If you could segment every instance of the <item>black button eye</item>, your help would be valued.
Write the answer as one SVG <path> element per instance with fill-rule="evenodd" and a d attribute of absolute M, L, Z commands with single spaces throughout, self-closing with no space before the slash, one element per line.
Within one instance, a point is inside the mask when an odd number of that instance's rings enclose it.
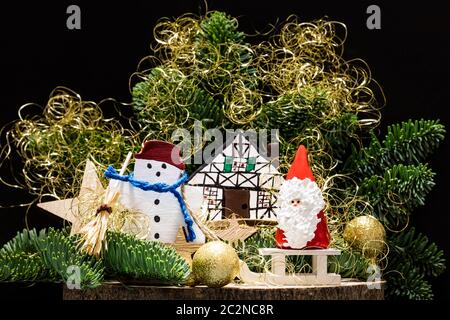
<path fill-rule="evenodd" d="M 160 171 L 156 172 L 156 176 L 158 177 L 162 174 L 159 172 Z"/>
<path fill-rule="evenodd" d="M 164 162 L 162 165 L 163 170 L 164 169 L 168 168 L 167 167 L 167 166 Z"/>
<path fill-rule="evenodd" d="M 248 207 L 248 205 L 246 204 L 242 204 L 241 208 L 242 206 L 242 209 L 246 210 Z"/>
<path fill-rule="evenodd" d="M 152 167 L 151 163 L 147 163 L 147 168 L 149 169 L 153 168 Z"/>
<path fill-rule="evenodd" d="M 159 239 L 160 236 L 159 233 L 155 233 L 154 236 L 155 239 Z"/>
<path fill-rule="evenodd" d="M 154 221 L 158 223 L 159 221 L 160 223 L 160 217 L 159 216 L 155 216 L 154 219 Z"/>
<path fill-rule="evenodd" d="M 161 202 L 160 201 L 159 199 L 155 199 L 154 204 L 157 205 Z"/>

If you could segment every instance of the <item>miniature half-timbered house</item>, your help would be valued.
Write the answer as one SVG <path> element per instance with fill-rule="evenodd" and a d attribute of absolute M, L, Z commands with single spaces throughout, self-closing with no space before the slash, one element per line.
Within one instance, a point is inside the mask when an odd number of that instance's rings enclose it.
<path fill-rule="evenodd" d="M 219 220 L 235 214 L 238 218 L 276 220 L 276 194 L 283 180 L 282 176 L 269 158 L 260 154 L 256 145 L 244 133 L 239 132 L 223 146 L 222 150 L 205 164 L 195 171 L 187 183 L 191 187 L 203 188 L 203 204 L 208 210 L 208 220 Z"/>

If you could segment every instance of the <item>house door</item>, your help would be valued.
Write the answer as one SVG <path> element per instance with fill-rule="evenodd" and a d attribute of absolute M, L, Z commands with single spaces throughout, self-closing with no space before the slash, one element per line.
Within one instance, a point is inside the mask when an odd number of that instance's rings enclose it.
<path fill-rule="evenodd" d="M 223 214 L 225 219 L 230 216 L 234 213 L 241 218 L 250 218 L 249 210 L 249 206 L 250 194 L 249 190 L 235 189 L 229 189 L 223 188 L 223 206 L 224 210 Z"/>

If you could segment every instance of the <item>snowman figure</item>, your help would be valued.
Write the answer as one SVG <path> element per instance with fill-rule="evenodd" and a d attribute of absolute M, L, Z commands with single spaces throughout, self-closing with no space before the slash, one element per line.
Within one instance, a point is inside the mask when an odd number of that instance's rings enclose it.
<path fill-rule="evenodd" d="M 192 219 L 181 194 L 181 185 L 188 179 L 185 170 L 185 166 L 180 157 L 180 149 L 171 143 L 155 140 L 144 142 L 143 147 L 139 153 L 135 154 L 134 172 L 127 176 L 121 176 L 110 166 L 104 175 L 111 179 L 111 183 L 117 183 L 116 189 L 120 194 L 119 201 L 124 207 L 139 211 L 150 216 L 150 230 L 146 240 L 159 241 L 166 243 L 174 243 L 180 227 L 182 227 L 187 241 L 195 243 L 204 243 L 206 238 Z"/>

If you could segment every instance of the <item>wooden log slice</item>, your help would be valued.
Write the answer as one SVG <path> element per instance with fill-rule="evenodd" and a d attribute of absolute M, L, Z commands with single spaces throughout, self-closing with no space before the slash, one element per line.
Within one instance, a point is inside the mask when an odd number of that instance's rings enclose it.
<path fill-rule="evenodd" d="M 385 281 L 371 282 L 372 286 L 379 285 L 379 289 L 373 288 L 369 288 L 367 283 L 348 279 L 343 279 L 341 285 L 315 286 L 254 286 L 239 284 L 230 284 L 222 288 L 209 288 L 205 286 L 189 287 L 136 285 L 130 285 L 126 286 L 118 282 L 106 282 L 101 286 L 95 289 L 77 290 L 69 290 L 64 284 L 63 295 L 64 300 L 380 300 L 384 299 L 384 293 Z"/>

